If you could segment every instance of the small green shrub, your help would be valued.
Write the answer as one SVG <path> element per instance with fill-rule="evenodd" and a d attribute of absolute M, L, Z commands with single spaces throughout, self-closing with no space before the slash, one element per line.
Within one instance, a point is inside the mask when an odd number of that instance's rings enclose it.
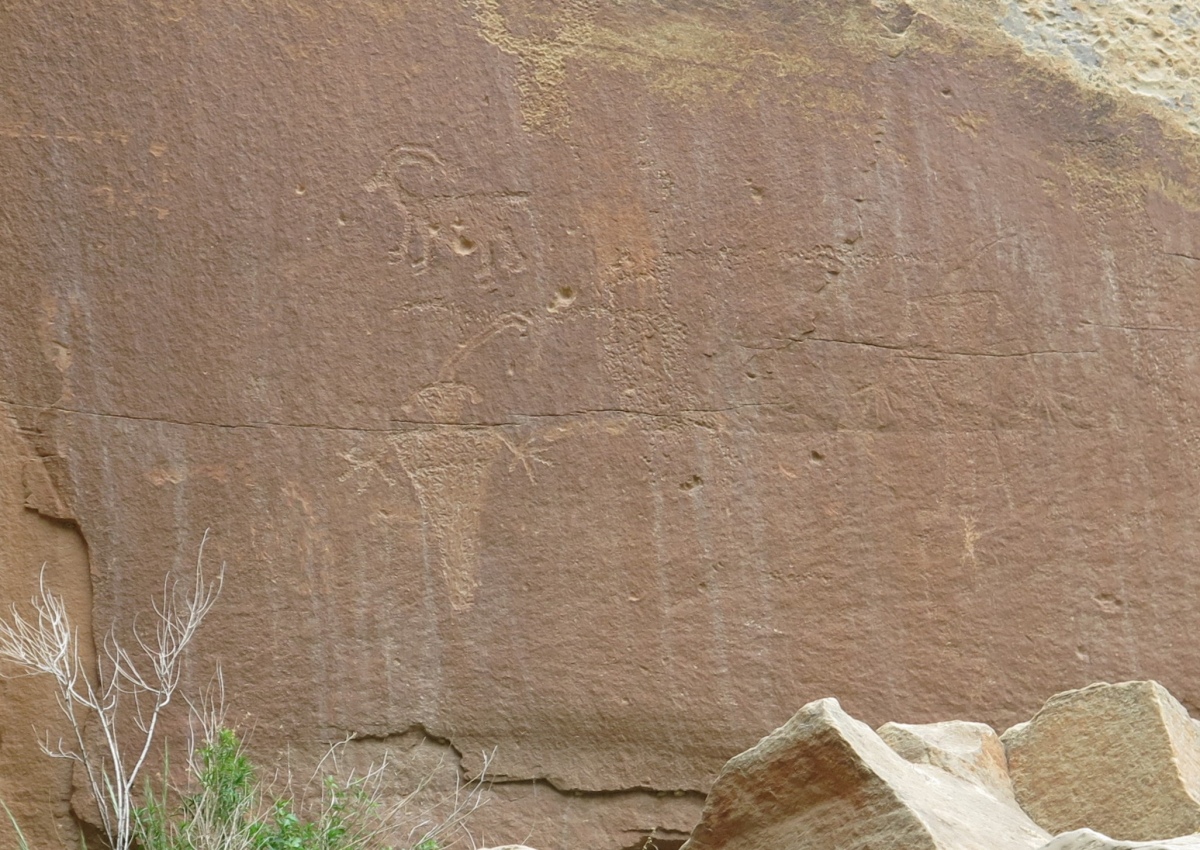
<path fill-rule="evenodd" d="M 135 832 L 141 850 L 444 850 L 440 838 L 462 829 L 463 821 L 480 805 L 482 785 L 474 782 L 465 795 L 456 794 L 449 817 L 436 822 L 422 812 L 417 826 L 407 830 L 408 841 L 398 841 L 390 837 L 399 831 L 413 794 L 385 808 L 379 797 L 379 768 L 349 779 L 327 774 L 319 782 L 319 800 L 298 801 L 288 794 L 274 794 L 245 753 L 235 732 L 223 727 L 210 734 L 204 744 L 197 747 L 188 765 L 189 783 L 184 791 L 174 791 L 164 781 L 157 790 L 147 788 L 146 803 L 135 810 Z"/>
<path fill-rule="evenodd" d="M 135 811 L 136 834 L 143 850 L 364 850 L 381 845 L 373 842 L 377 832 L 369 817 L 378 808 L 355 780 L 343 782 L 331 776 L 323 781 L 322 804 L 310 818 L 298 815 L 294 801 L 288 797 L 269 798 L 236 733 L 223 727 L 198 749 L 189 767 L 194 787 L 172 807 L 166 784 L 155 794 L 147 794 L 147 803 Z"/>

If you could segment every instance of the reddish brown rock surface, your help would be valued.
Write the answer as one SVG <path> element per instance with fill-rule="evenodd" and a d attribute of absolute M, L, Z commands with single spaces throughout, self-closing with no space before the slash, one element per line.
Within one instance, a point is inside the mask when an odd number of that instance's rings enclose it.
<path fill-rule="evenodd" d="M 221 660 L 231 701 L 264 751 L 357 735 L 376 748 L 423 728 L 473 768 L 496 747 L 497 801 L 485 813 L 483 842 L 621 849 L 652 833 L 682 839 L 720 766 L 810 699 L 833 693 L 869 723 L 972 718 L 1000 727 L 1030 716 L 1048 693 L 1099 679 L 1158 678 L 1187 705 L 1200 705 L 1200 650 L 1192 634 L 1200 575 L 1185 568 L 1196 556 L 1200 188 L 1196 138 L 1134 97 L 1085 89 L 1067 70 L 1031 56 L 990 19 L 972 26 L 893 2 L 507 1 L 12 2 L 1 7 L 0 397 L 3 408 L 3 595 L 25 597 L 44 559 L 98 627 L 132 614 L 213 527 L 212 557 L 229 561 L 228 585 L 188 677 L 198 686 Z M 29 812 L 64 793 L 25 737 L 48 703 L 30 682 L 3 685 L 0 793 Z"/>

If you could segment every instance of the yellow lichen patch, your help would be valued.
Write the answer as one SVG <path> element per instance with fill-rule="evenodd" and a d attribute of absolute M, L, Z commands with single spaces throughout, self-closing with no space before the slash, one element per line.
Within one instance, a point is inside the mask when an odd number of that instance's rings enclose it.
<path fill-rule="evenodd" d="M 1030 60 L 1021 71 L 1006 78 L 1005 85 L 1020 93 L 1047 92 L 1046 82 L 1068 79 L 1076 88 L 1078 99 L 1068 103 L 1033 97 L 1028 101 L 1031 114 L 1041 113 L 1046 120 L 1074 122 L 1074 130 L 1064 132 L 1042 153 L 1066 172 L 1076 198 L 1087 198 L 1086 204 L 1097 209 L 1138 207 L 1147 188 L 1169 183 L 1171 195 L 1190 208 L 1200 205 L 1200 194 L 1186 175 L 1200 173 L 1200 146 L 1191 143 L 1200 126 L 1200 6 L 1167 0 L 935 0 L 870 0 L 875 7 L 885 12 L 898 2 L 945 27 L 947 32 L 967 35 L 971 41 L 955 46 L 996 56 L 1018 51 Z M 1139 117 L 1153 114 L 1167 139 L 1184 137 L 1189 144 L 1170 146 L 1170 158 L 1179 179 L 1167 175 L 1162 152 L 1153 151 L 1154 138 L 1135 128 Z M 925 49 L 949 49 L 944 34 L 921 41 Z M 937 27 L 913 26 L 906 36 L 935 34 Z"/>
<path fill-rule="evenodd" d="M 744 80 L 749 73 L 756 71 L 766 78 L 796 75 L 805 76 L 815 71 L 815 63 L 806 56 L 772 49 L 745 33 L 717 27 L 699 18 L 689 19 L 674 18 L 657 21 L 648 26 L 619 29 L 598 29 L 588 47 L 588 54 L 610 66 L 625 68 L 644 76 L 653 89 L 686 100 L 711 92 L 727 93 Z"/>
<path fill-rule="evenodd" d="M 591 40 L 594 30 L 595 4 L 586 0 L 568 0 L 559 4 L 553 14 L 525 14 L 524 27 L 514 26 L 499 0 L 461 0 L 472 12 L 478 24 L 481 35 L 486 41 L 517 60 L 519 65 L 517 84 L 521 100 L 525 129 L 557 129 L 569 122 L 561 86 L 565 78 L 567 61 Z"/>
<path fill-rule="evenodd" d="M 711 95 L 724 95 L 736 89 L 751 102 L 760 86 L 743 86 L 747 79 L 773 80 L 782 77 L 811 78 L 819 69 L 827 74 L 830 69 L 812 59 L 803 49 L 783 48 L 780 40 L 766 37 L 772 21 L 738 20 L 699 12 L 689 15 L 669 14 L 651 1 L 601 5 L 593 0 L 571 0 L 540 9 L 536 0 L 460 0 L 474 15 L 481 37 L 518 61 L 518 85 L 525 129 L 554 132 L 570 124 L 570 113 L 563 88 L 570 61 L 585 60 L 638 75 L 654 91 L 670 96 L 685 108 L 702 103 Z M 827 106 L 831 91 L 810 91 L 804 101 Z"/>
<path fill-rule="evenodd" d="M 1130 0 L 1116 3 L 1105 0 L 1007 0 L 1000 24 L 1028 50 L 1065 58 L 1077 73 L 1096 86 L 1110 90 L 1119 89 L 1150 97 L 1175 112 L 1192 131 L 1200 133 L 1200 6 L 1175 0 Z"/>
<path fill-rule="evenodd" d="M 259 0 L 237 0 L 233 8 L 240 6 L 244 11 L 292 14 L 303 20 L 326 20 L 349 13 L 366 14 L 380 21 L 393 24 L 403 19 L 408 13 L 410 4 L 388 0 L 273 0 L 266 2 Z M 179 22 L 192 18 L 203 19 L 203 14 L 211 4 L 204 0 L 149 0 L 150 9 L 167 21 Z"/>

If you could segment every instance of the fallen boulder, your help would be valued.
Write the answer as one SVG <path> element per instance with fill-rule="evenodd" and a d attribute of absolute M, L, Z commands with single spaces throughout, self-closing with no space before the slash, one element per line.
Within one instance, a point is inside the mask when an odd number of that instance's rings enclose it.
<path fill-rule="evenodd" d="M 1050 838 L 1014 804 L 1007 804 L 979 786 L 934 766 L 908 763 L 867 726 L 847 715 L 833 698 L 807 704 L 790 721 L 727 763 L 714 783 L 699 824 L 682 850 L 822 850 L 857 847 L 893 847 L 908 850 L 992 850 L 1042 847 Z"/>
<path fill-rule="evenodd" d="M 962 721 L 947 721 L 935 723 L 915 725 L 890 722 L 877 729 L 881 738 L 898 754 L 911 763 L 931 765 L 980 786 L 1006 802 L 1014 802 L 1014 792 L 1008 773 L 1004 746 L 996 732 L 987 724 Z"/>
<path fill-rule="evenodd" d="M 1084 828 L 1059 835 L 1041 850 L 1200 850 L 1200 835 L 1196 834 L 1170 839 L 1144 842 L 1138 841 L 1129 841 L 1114 839 L 1090 829 Z"/>
<path fill-rule="evenodd" d="M 1017 801 L 1035 822 L 1054 834 L 1086 827 L 1123 841 L 1155 841 L 1200 832 L 1200 732 L 1183 707 L 1161 685 L 1148 681 L 1093 685 L 1052 696 L 1032 720 L 1014 727 L 1001 736 L 1007 752 L 1008 766 Z"/>

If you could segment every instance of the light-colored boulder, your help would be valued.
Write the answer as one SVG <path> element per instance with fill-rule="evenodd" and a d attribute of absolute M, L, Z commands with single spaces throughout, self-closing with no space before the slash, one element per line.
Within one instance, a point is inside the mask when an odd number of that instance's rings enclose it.
<path fill-rule="evenodd" d="M 1008 773 L 1004 747 L 997 733 L 987 724 L 962 721 L 948 721 L 936 723 L 915 725 L 889 722 L 878 729 L 878 734 L 890 747 L 909 762 L 934 766 L 982 787 L 1001 799 L 1010 802 L 1014 800 L 1014 793 Z"/>
<path fill-rule="evenodd" d="M 871 728 L 847 715 L 833 698 L 805 705 L 789 722 L 725 765 L 709 794 L 701 821 L 683 850 L 828 850 L 832 848 L 886 847 L 907 850 L 992 850 L 1041 847 L 1051 838 L 1013 804 L 1007 804 L 976 785 L 936 767 L 910 763 L 897 754 Z"/>
<path fill-rule="evenodd" d="M 1150 681 L 1095 685 L 1054 695 L 1029 723 L 1012 728 L 1002 735 L 1016 799 L 1034 821 L 1054 834 L 1087 827 L 1124 841 L 1154 841 L 1200 832 L 1200 731 L 1182 706 L 1161 685 Z"/>
<path fill-rule="evenodd" d="M 1200 833 L 1171 839 L 1145 842 L 1114 839 L 1090 829 L 1084 828 L 1059 835 L 1041 850 L 1200 850 Z"/>

